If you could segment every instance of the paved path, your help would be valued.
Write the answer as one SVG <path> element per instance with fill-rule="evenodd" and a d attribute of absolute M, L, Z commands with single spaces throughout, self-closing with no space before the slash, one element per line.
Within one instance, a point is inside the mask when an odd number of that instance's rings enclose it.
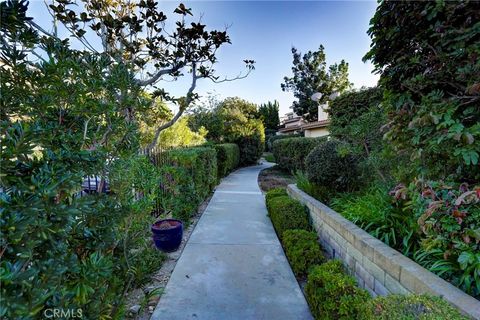
<path fill-rule="evenodd" d="M 221 320 L 226 319 L 253 320 L 312 319 L 307 304 L 291 269 L 268 217 L 263 197 L 257 183 L 257 177 L 260 170 L 269 165 L 265 164 L 240 169 L 226 177 L 217 188 L 206 210 L 203 214 L 185 247 L 151 319 L 173 320 L 180 319 Z"/>

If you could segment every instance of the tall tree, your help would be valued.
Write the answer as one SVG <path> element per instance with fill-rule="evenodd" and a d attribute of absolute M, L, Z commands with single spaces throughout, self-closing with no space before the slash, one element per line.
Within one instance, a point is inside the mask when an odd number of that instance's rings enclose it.
<path fill-rule="evenodd" d="M 275 99 L 273 103 L 269 101 L 265 104 L 261 104 L 258 111 L 263 122 L 266 130 L 277 130 L 280 122 L 279 117 L 279 103 Z"/>
<path fill-rule="evenodd" d="M 371 60 L 380 76 L 380 83 L 386 90 L 383 103 L 388 112 L 389 122 L 387 137 L 397 152 L 410 156 L 411 173 L 412 177 L 439 179 L 457 179 L 461 181 L 480 182 L 480 70 L 479 66 L 480 48 L 480 5 L 479 1 L 453 2 L 407 2 L 381 1 L 371 22 L 368 32 L 372 39 L 371 50 L 365 55 L 364 60 Z"/>
<path fill-rule="evenodd" d="M 227 81 L 232 79 L 220 79 L 213 68 L 217 61 L 216 52 L 222 46 L 231 42 L 226 31 L 208 30 L 206 25 L 188 18 L 193 12 L 182 3 L 174 11 L 176 18 L 173 29 L 166 26 L 167 16 L 159 7 L 159 3 L 152 0 L 128 1 L 83 0 L 79 1 L 67 0 L 53 1 L 47 6 L 54 22 L 51 31 L 37 23 L 32 19 L 18 19 L 15 10 L 2 10 L 2 19 L 6 24 L 21 23 L 43 37 L 38 40 L 47 39 L 60 43 L 59 36 L 56 31 L 59 24 L 63 25 L 68 32 L 68 39 L 63 40 L 64 44 L 77 42 L 83 50 L 102 57 L 108 62 L 104 72 L 104 77 L 122 76 L 122 86 L 116 89 L 112 88 L 127 122 L 135 122 L 135 111 L 132 102 L 132 91 L 145 90 L 166 101 L 177 105 L 177 112 L 168 120 L 155 124 L 155 133 L 149 147 L 155 146 L 161 131 L 173 125 L 197 97 L 195 90 L 199 79 L 209 79 L 215 82 Z M 163 80 L 175 80 L 190 73 L 191 81 L 184 96 L 173 96 L 157 85 Z M 31 56 L 43 60 L 47 56 L 41 46 L 35 46 L 27 49 Z M 244 60 L 247 67 L 246 73 L 235 78 L 244 78 L 253 68 L 254 60 Z M 2 51 L 9 49 L 9 44 L 4 41 L 2 45 Z M 26 8 L 29 2 L 22 2 Z M 15 4 L 18 0 L 9 2 Z M 96 38 L 101 41 L 92 41 Z M 6 19 L 10 16 L 12 20 Z"/>
<path fill-rule="evenodd" d="M 293 108 L 294 112 L 309 121 L 314 121 L 318 119 L 318 104 L 326 103 L 330 99 L 330 95 L 335 92 L 341 93 L 351 88 L 353 84 L 348 81 L 348 63 L 343 60 L 338 64 L 336 63 L 327 68 L 325 52 L 322 44 L 317 51 L 309 51 L 303 55 L 294 47 L 291 49 L 293 56 L 293 65 L 292 69 L 293 77 L 284 77 L 284 81 L 281 85 L 282 90 L 293 92 L 296 99 L 293 103 Z M 311 99 L 312 94 L 320 92 L 322 96 L 318 102 Z"/>

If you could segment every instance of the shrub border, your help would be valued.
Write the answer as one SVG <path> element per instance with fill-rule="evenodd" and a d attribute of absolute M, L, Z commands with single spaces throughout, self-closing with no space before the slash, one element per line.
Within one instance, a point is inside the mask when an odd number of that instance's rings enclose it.
<path fill-rule="evenodd" d="M 287 193 L 293 198 L 307 206 L 313 225 L 319 236 L 322 246 L 330 257 L 340 259 L 348 271 L 357 278 L 360 286 L 365 288 L 373 295 L 386 295 L 390 293 L 403 294 L 413 293 L 440 296 L 466 315 L 474 319 L 480 319 L 480 302 L 451 284 L 437 276 L 369 234 L 327 206 L 302 191 L 296 185 L 292 184 L 287 187 Z"/>

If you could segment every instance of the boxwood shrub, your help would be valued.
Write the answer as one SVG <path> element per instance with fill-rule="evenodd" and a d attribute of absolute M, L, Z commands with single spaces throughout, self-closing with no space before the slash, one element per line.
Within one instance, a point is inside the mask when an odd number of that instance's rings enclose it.
<path fill-rule="evenodd" d="M 214 146 L 217 152 L 217 163 L 218 169 L 217 174 L 218 178 L 224 177 L 237 168 L 240 162 L 240 150 L 237 144 L 231 143 L 227 143 L 223 144 L 218 144 Z"/>
<path fill-rule="evenodd" d="M 307 178 L 311 182 L 319 186 L 323 186 L 329 190 L 338 192 L 351 191 L 358 187 L 359 179 L 359 171 L 356 157 L 346 151 L 342 154 L 338 151 L 342 145 L 338 140 L 324 141 L 313 149 L 307 156 L 305 160 Z"/>
<path fill-rule="evenodd" d="M 312 266 L 316 265 L 324 261 L 324 257 L 319 244 L 317 241 L 317 233 L 299 229 L 295 229 L 293 230 L 287 230 L 283 233 L 282 242 L 285 252 L 291 267 L 295 274 L 300 277 L 304 277 Z"/>
<path fill-rule="evenodd" d="M 279 196 L 269 199 L 267 205 L 269 210 L 269 214 L 278 236 L 281 240 L 284 232 L 289 229 L 303 229 L 307 230 L 310 228 L 308 214 L 305 207 L 299 202 L 287 196 Z"/>
<path fill-rule="evenodd" d="M 344 274 L 343 266 L 339 260 L 331 260 L 321 265 L 313 267 L 309 274 L 305 290 L 307 300 L 310 306 L 310 309 L 315 319 L 335 320 L 338 319 L 358 319 L 359 314 L 364 314 L 367 302 L 369 301 L 370 297 L 367 291 L 356 287 L 356 280 L 352 277 Z"/>
<path fill-rule="evenodd" d="M 266 199 L 266 203 L 268 209 L 270 200 L 276 197 L 283 196 L 288 196 L 286 189 L 282 188 L 273 188 L 267 192 L 265 197 Z"/>
<path fill-rule="evenodd" d="M 367 303 L 365 314 L 358 318 L 365 320 L 369 320 L 373 319 L 378 320 L 434 320 L 440 319 L 459 320 L 467 320 L 468 318 L 460 314 L 458 310 L 453 307 L 447 302 L 439 297 L 435 297 L 426 295 L 390 295 L 386 296 L 379 296 Z"/>
<path fill-rule="evenodd" d="M 273 143 L 273 153 L 277 163 L 281 168 L 290 172 L 303 171 L 305 168 L 305 158 L 310 152 L 312 150 L 322 142 L 326 141 L 326 137 L 314 138 L 296 137 L 298 138 L 290 138 L 278 140 Z"/>

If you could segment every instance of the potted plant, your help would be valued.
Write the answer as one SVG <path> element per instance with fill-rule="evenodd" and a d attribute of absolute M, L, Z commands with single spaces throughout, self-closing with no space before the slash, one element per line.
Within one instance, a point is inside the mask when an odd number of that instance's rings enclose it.
<path fill-rule="evenodd" d="M 161 250 L 165 252 L 171 252 L 177 250 L 181 243 L 183 234 L 183 224 L 180 220 L 174 219 L 161 219 L 154 223 L 151 227 L 154 242 L 156 247 Z"/>

